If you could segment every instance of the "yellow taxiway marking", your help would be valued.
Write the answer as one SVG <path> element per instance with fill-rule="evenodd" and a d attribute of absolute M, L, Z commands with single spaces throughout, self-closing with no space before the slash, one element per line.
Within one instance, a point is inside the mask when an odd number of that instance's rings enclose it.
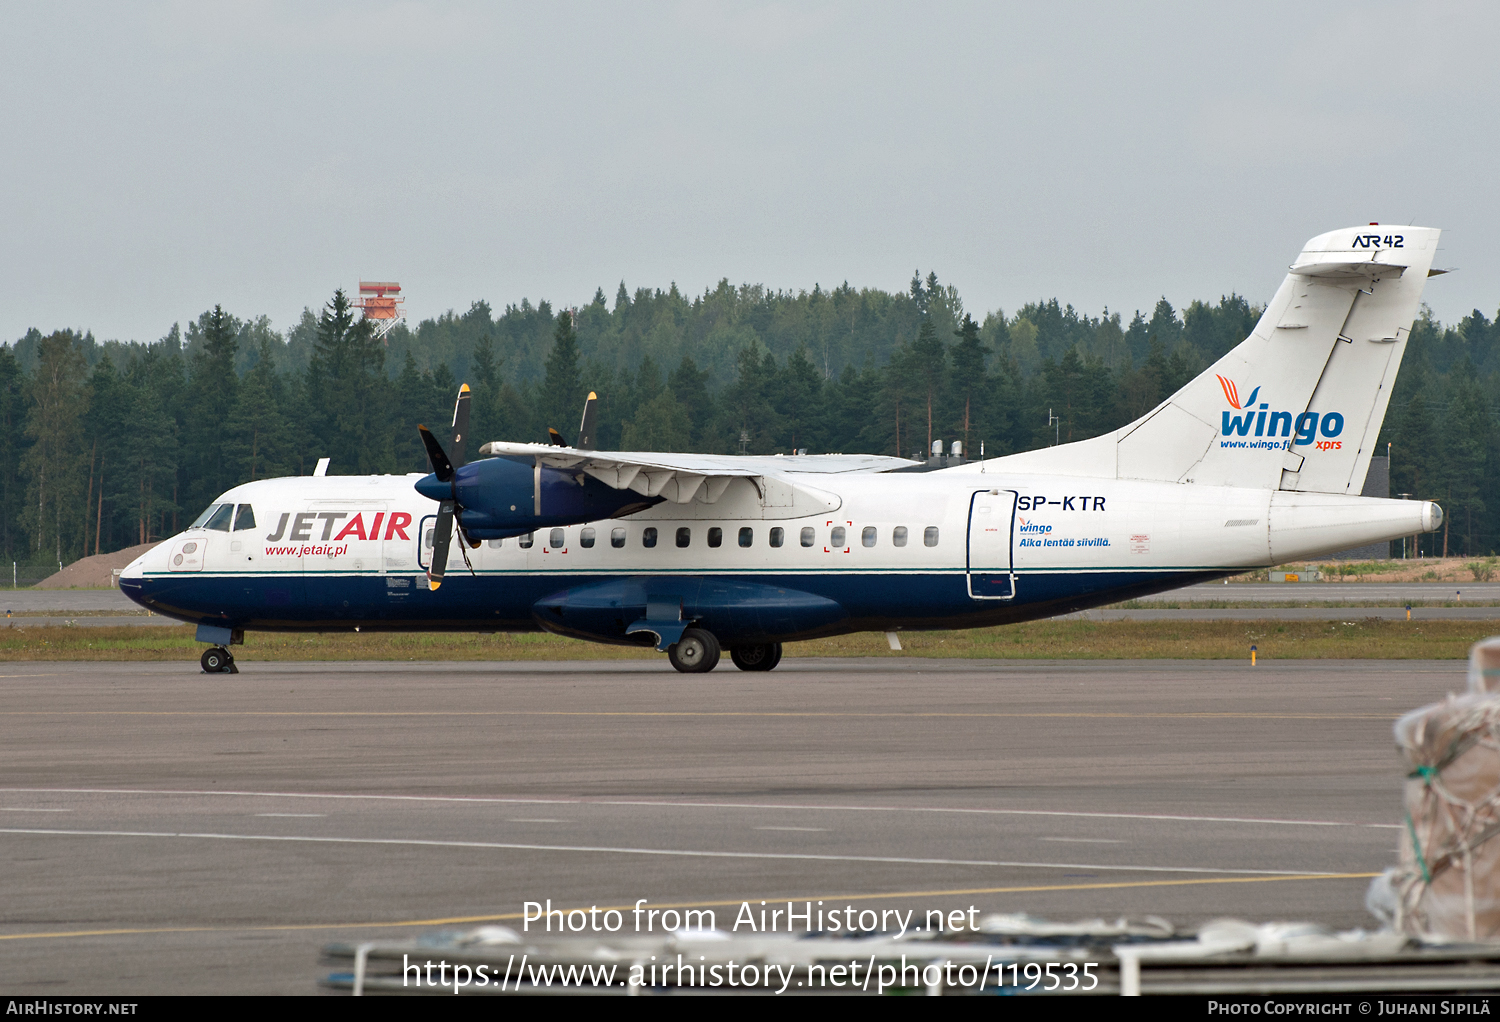
<path fill-rule="evenodd" d="M 1371 879 L 1380 873 L 1348 873 L 1266 877 L 1243 877 L 1057 885 L 1037 885 L 845 895 L 834 895 L 764 898 L 766 902 L 846 902 L 906 898 L 932 898 L 989 894 L 1095 890 L 1322 880 Z M 401 928 L 509 921 L 524 918 L 522 913 L 446 917 L 404 921 L 259 925 L 236 927 L 184 927 L 128 928 L 0 934 L 0 941 L 105 936 L 216 932 L 280 932 L 335 929 Z M 763 899 L 752 897 L 739 899 L 674 903 L 647 903 L 656 910 L 725 907 Z M 635 905 L 573 907 L 586 912 L 593 908 L 603 911 L 632 911 Z"/>

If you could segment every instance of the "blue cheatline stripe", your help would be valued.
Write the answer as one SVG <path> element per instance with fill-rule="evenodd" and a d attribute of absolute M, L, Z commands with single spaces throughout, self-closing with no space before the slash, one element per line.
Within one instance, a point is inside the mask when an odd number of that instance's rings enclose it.
<path fill-rule="evenodd" d="M 742 618 L 766 619 L 775 597 L 757 597 L 755 615 L 737 613 L 735 597 L 714 597 L 714 586 L 749 587 L 771 595 L 777 587 L 789 589 L 788 604 L 796 605 L 798 592 L 839 604 L 840 619 L 798 623 L 795 611 L 773 629 L 778 639 L 896 628 L 966 628 L 1033 620 L 1120 601 L 1230 574 L 1243 568 L 1075 569 L 1018 573 L 1015 598 L 1002 602 L 971 598 L 966 573 L 954 568 L 931 571 L 815 570 L 690 571 L 686 570 L 591 572 L 487 571 L 471 577 L 466 570 L 451 571 L 439 591 L 429 591 L 422 574 L 317 572 L 278 574 L 152 574 L 121 587 L 134 599 L 156 611 L 194 623 L 264 630 L 338 630 L 359 626 L 373 630 L 564 630 L 562 621 L 532 611 L 535 603 L 563 591 L 615 581 L 631 581 L 644 592 L 653 576 L 676 588 L 702 579 L 688 603 L 732 639 L 738 629 L 752 628 Z M 598 628 L 623 633 L 635 611 L 622 606 Z M 570 624 L 566 631 L 582 635 Z"/>
<path fill-rule="evenodd" d="M 963 567 L 925 568 L 843 568 L 833 571 L 817 568 L 677 568 L 602 568 L 590 570 L 521 568 L 517 569 L 474 568 L 474 575 L 504 577 L 628 577 L 670 575 L 735 577 L 765 575 L 769 576 L 800 575 L 824 576 L 835 575 L 927 575 L 962 576 L 967 573 Z M 1018 577 L 1061 574 L 1120 575 L 1144 576 L 1190 572 L 1233 574 L 1257 570 L 1257 565 L 1169 565 L 1130 569 L 1098 565 L 1090 566 L 1017 568 Z M 229 573 L 206 571 L 188 573 L 174 572 L 145 572 L 146 578 L 165 579 L 190 577 L 232 579 L 246 578 L 367 577 L 425 577 L 424 570 L 408 569 L 390 571 L 342 569 L 319 570 L 294 573 L 243 571 Z M 460 564 L 447 568 L 447 576 L 460 575 L 469 576 L 469 569 Z M 975 569 L 975 573 L 990 574 L 1006 572 L 1002 569 Z"/>

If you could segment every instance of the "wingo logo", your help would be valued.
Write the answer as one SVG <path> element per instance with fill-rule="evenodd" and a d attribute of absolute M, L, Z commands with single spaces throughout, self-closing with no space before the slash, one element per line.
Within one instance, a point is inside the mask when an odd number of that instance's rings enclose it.
<path fill-rule="evenodd" d="M 1294 417 L 1290 411 L 1270 411 L 1268 403 L 1256 403 L 1260 387 L 1253 388 L 1247 400 L 1241 401 L 1235 381 L 1216 374 L 1231 410 L 1222 411 L 1221 437 L 1251 437 L 1261 438 L 1292 437 L 1291 445 L 1315 444 L 1317 450 L 1338 450 L 1343 442 L 1338 439 L 1345 425 L 1344 415 L 1337 412 L 1320 413 L 1308 411 Z M 1221 448 L 1277 449 L 1286 445 L 1268 440 L 1240 441 L 1221 439 Z M 1244 413 L 1235 416 L 1236 410 Z"/>
<path fill-rule="evenodd" d="M 1019 519 L 1019 532 L 1044 535 L 1049 534 L 1052 530 L 1052 526 L 1034 522 L 1023 517 Z"/>

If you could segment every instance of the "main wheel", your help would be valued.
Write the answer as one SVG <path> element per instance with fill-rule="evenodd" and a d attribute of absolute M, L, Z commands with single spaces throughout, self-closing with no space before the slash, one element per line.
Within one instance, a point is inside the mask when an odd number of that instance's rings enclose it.
<path fill-rule="evenodd" d="M 696 628 L 689 628 L 684 630 L 679 641 L 668 648 L 668 657 L 671 664 L 677 671 L 685 673 L 704 673 L 712 670 L 717 664 L 720 658 L 720 646 L 716 638 L 708 631 Z"/>
<path fill-rule="evenodd" d="M 779 642 L 762 645 L 737 647 L 730 651 L 732 661 L 740 669 L 746 671 L 769 671 L 775 668 L 781 659 L 782 647 Z"/>
<path fill-rule="evenodd" d="M 233 661 L 228 651 L 221 647 L 211 647 L 202 654 L 200 662 L 202 669 L 207 673 L 229 673 Z"/>

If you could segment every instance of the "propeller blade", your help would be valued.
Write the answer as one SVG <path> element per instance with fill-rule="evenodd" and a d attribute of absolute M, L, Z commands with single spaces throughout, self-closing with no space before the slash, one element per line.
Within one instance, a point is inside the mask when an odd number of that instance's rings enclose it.
<path fill-rule="evenodd" d="M 558 430 L 552 427 L 548 427 L 549 443 L 554 446 L 566 447 L 567 445 Z"/>
<path fill-rule="evenodd" d="M 451 500 L 441 501 L 438 515 L 434 524 L 434 543 L 427 575 L 430 590 L 436 591 L 441 585 L 447 562 L 453 526 L 455 501 Z"/>
<path fill-rule="evenodd" d="M 595 450 L 595 429 L 598 399 L 596 393 L 591 391 L 586 401 L 581 422 L 576 448 L 583 450 Z"/>
<path fill-rule="evenodd" d="M 425 426 L 419 424 L 418 428 L 432 469 L 438 480 L 442 482 L 451 482 L 454 477 L 454 466 L 438 441 Z"/>
<path fill-rule="evenodd" d="M 454 449 L 451 461 L 455 469 L 466 464 L 466 439 L 468 432 L 470 405 L 470 389 L 466 383 L 461 385 L 455 406 L 453 421 L 453 436 L 452 445 Z"/>

